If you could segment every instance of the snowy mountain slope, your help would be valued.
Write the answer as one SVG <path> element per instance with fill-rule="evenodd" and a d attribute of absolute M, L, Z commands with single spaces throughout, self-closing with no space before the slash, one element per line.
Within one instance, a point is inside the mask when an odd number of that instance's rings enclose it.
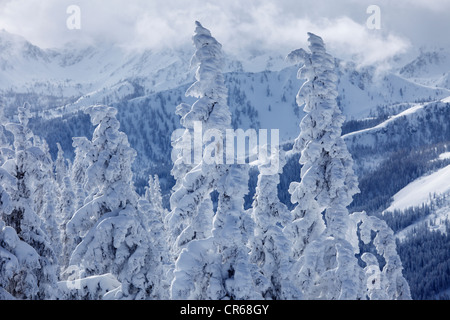
<path fill-rule="evenodd" d="M 428 213 L 412 223 L 396 232 L 396 237 L 402 241 L 412 234 L 418 228 L 425 225 L 430 231 L 438 231 L 446 233 L 446 224 L 450 218 L 450 203 L 449 199 L 450 193 L 450 164 L 428 174 L 424 175 L 413 181 L 396 193 L 393 197 L 389 207 L 382 212 L 383 216 L 387 212 L 396 215 L 407 215 L 412 208 L 418 208 L 429 207 L 430 209 Z M 449 152 L 445 152 L 440 154 L 437 159 L 443 161 L 449 159 Z"/>
<path fill-rule="evenodd" d="M 351 63 L 342 63 L 339 67 L 339 99 L 344 113 L 348 119 L 359 119 L 367 117 L 381 107 L 390 108 L 400 103 L 414 103 L 420 101 L 431 101 L 444 98 L 450 95 L 450 90 L 442 88 L 431 87 L 418 83 L 412 81 L 394 73 L 389 73 L 382 75 L 378 74 L 375 68 L 369 67 L 359 69 Z M 395 110 L 390 111 L 395 113 Z"/>
<path fill-rule="evenodd" d="M 393 196 L 393 201 L 389 207 L 385 211 L 403 210 L 409 207 L 414 207 L 430 203 L 431 197 L 438 196 L 450 193 L 450 166 L 447 166 L 427 176 L 422 177 L 409 184 Z"/>
<path fill-rule="evenodd" d="M 430 231 L 438 231 L 444 234 L 447 234 L 446 225 L 450 219 L 450 204 L 448 200 L 446 205 L 435 209 L 430 214 L 419 220 L 414 222 L 403 229 L 395 233 L 396 238 L 401 241 L 406 239 L 409 237 L 414 237 L 414 232 L 421 227 L 425 227 Z"/>
<path fill-rule="evenodd" d="M 105 45 L 99 44 L 95 47 L 80 47 L 75 44 L 59 49 L 43 50 L 33 45 L 22 38 L 2 31 L 0 37 L 0 90 L 2 96 L 14 96 L 6 100 L 7 107 L 14 102 L 15 95 L 29 95 L 33 94 L 58 97 L 58 102 L 45 106 L 41 105 L 39 109 L 52 109 L 77 100 L 86 95 L 93 95 L 98 92 L 112 91 L 117 89 L 117 85 L 128 80 L 138 85 L 144 84 L 148 93 L 154 92 L 174 87 L 186 82 L 192 78 L 192 72 L 189 68 L 191 52 L 168 50 L 159 52 L 147 51 L 130 52 L 112 45 Z"/>
<path fill-rule="evenodd" d="M 372 148 L 378 148 L 384 151 L 388 151 L 403 146 L 411 147 L 425 144 L 431 142 L 446 141 L 448 136 L 449 128 L 450 104 L 447 98 L 435 102 L 411 104 L 411 107 L 402 112 L 371 128 L 365 129 L 347 134 L 344 137 L 350 148 L 359 148 L 363 147 Z"/>
<path fill-rule="evenodd" d="M 422 51 L 418 56 L 399 70 L 400 75 L 413 81 L 422 84 L 435 87 L 450 88 L 450 54 L 441 48 L 439 49 Z"/>
<path fill-rule="evenodd" d="M 416 179 L 435 171 L 450 163 L 448 159 L 439 158 L 440 154 L 448 152 L 450 137 L 450 105 L 446 98 L 435 102 L 412 104 L 406 110 L 388 118 L 375 126 L 345 134 L 344 139 L 353 156 L 355 170 L 359 177 L 361 193 L 356 196 L 352 205 L 358 210 L 367 210 L 373 212 L 380 212 L 389 207 L 392 197 L 403 188 Z M 428 198 L 428 193 L 424 196 Z"/>
<path fill-rule="evenodd" d="M 424 107 L 428 103 L 419 103 L 412 105 L 404 111 L 398 114 L 391 117 L 387 120 L 373 127 L 357 131 L 344 135 L 344 138 L 352 144 L 375 147 L 375 144 L 379 142 L 379 137 L 387 133 L 389 129 L 397 126 L 397 122 L 401 121 L 409 116 L 411 118 L 414 116 L 418 116 L 418 114 L 423 112 Z M 393 137 L 389 137 L 390 140 Z"/>
<path fill-rule="evenodd" d="M 425 205 L 402 211 L 395 211 L 394 214 L 386 211 L 385 216 L 389 224 L 397 227 L 396 235 L 397 241 L 397 249 L 402 260 L 404 269 L 403 272 L 410 286 L 413 299 L 417 299 L 421 300 L 428 299 L 436 300 L 434 299 L 448 300 L 450 291 L 450 280 L 449 276 L 450 264 L 450 257 L 448 249 L 450 241 L 450 204 L 448 195 L 435 197 L 429 205 Z"/>

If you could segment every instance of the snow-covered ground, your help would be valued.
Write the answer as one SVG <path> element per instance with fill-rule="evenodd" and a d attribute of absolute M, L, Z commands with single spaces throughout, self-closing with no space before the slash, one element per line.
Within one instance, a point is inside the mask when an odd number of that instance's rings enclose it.
<path fill-rule="evenodd" d="M 450 193 L 450 165 L 449 165 L 427 176 L 422 177 L 409 184 L 392 197 L 394 200 L 385 211 L 403 210 L 410 207 L 419 206 L 430 202 L 430 196 Z M 440 155 L 448 156 L 447 153 Z"/>
<path fill-rule="evenodd" d="M 446 152 L 444 153 L 443 153 L 439 155 L 439 159 L 442 160 L 450 159 L 450 152 Z"/>

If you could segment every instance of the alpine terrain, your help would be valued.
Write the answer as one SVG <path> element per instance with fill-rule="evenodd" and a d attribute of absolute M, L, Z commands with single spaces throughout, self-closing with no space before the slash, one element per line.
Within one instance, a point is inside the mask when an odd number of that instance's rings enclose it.
<path fill-rule="evenodd" d="M 228 53 L 226 44 L 198 21 L 193 26 L 193 42 L 189 46 L 157 50 L 127 50 L 113 44 L 84 45 L 72 44 L 52 49 L 43 49 L 8 31 L 0 31 L 0 299 L 411 299 L 449 299 L 450 291 L 450 52 L 432 47 L 397 58 L 389 70 L 332 56 L 320 34 L 308 34 L 309 48 L 293 47 L 293 52 L 259 52 L 251 56 L 236 56 Z M 205 154 L 200 162 L 185 163 L 179 149 L 192 136 L 198 123 L 218 134 L 227 130 L 279 129 L 278 171 L 263 175 L 264 163 L 258 160 L 235 164 L 208 161 Z M 217 143 L 212 151 L 217 160 L 226 146 Z M 211 150 L 211 140 L 204 139 L 203 150 Z M 172 136 L 177 129 L 183 136 Z"/>

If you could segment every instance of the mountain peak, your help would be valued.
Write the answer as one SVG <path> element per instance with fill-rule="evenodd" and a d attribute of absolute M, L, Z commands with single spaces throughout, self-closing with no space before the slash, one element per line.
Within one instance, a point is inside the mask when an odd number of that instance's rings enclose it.
<path fill-rule="evenodd" d="M 417 78 L 424 77 L 436 76 L 440 75 L 444 72 L 448 72 L 450 69 L 450 53 L 441 48 L 437 50 L 433 50 L 421 51 L 419 55 L 413 60 L 407 64 L 400 70 L 400 74 L 407 77 L 413 77 Z"/>
<path fill-rule="evenodd" d="M 19 44 L 23 45 L 25 43 L 30 43 L 22 36 L 17 34 L 11 33 L 5 29 L 1 29 L 0 32 L 0 43 L 4 43 Z"/>

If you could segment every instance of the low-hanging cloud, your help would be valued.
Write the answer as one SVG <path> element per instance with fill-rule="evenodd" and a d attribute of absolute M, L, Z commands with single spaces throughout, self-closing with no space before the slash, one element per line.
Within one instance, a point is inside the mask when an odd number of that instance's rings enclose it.
<path fill-rule="evenodd" d="M 381 30 L 369 30 L 366 25 L 367 14 L 366 9 L 373 1 L 359 0 L 328 1 L 322 0 L 273 0 L 221 1 L 193 0 L 189 1 L 181 0 L 150 1 L 145 0 L 0 0 L 0 27 L 23 36 L 37 45 L 45 47 L 57 47 L 69 42 L 96 44 L 109 43 L 132 49 L 149 48 L 154 49 L 182 47 L 190 43 L 195 20 L 201 21 L 224 46 L 224 50 L 237 55 L 249 55 L 269 51 L 285 54 L 294 49 L 306 46 L 306 32 L 313 32 L 323 37 L 330 51 L 337 56 L 344 58 L 352 57 L 362 64 L 382 63 L 414 46 L 427 44 L 434 39 L 437 45 L 447 46 L 444 27 L 448 27 L 449 23 L 440 8 L 449 9 L 449 1 L 412 1 L 400 0 L 395 2 L 383 0 L 377 2 L 381 9 L 382 26 Z M 68 5 L 78 5 L 81 11 L 81 30 L 68 30 L 66 26 Z M 433 30 L 428 24 L 441 26 L 431 34 L 426 33 Z M 433 6 L 426 6 L 430 2 L 434 2 Z"/>

